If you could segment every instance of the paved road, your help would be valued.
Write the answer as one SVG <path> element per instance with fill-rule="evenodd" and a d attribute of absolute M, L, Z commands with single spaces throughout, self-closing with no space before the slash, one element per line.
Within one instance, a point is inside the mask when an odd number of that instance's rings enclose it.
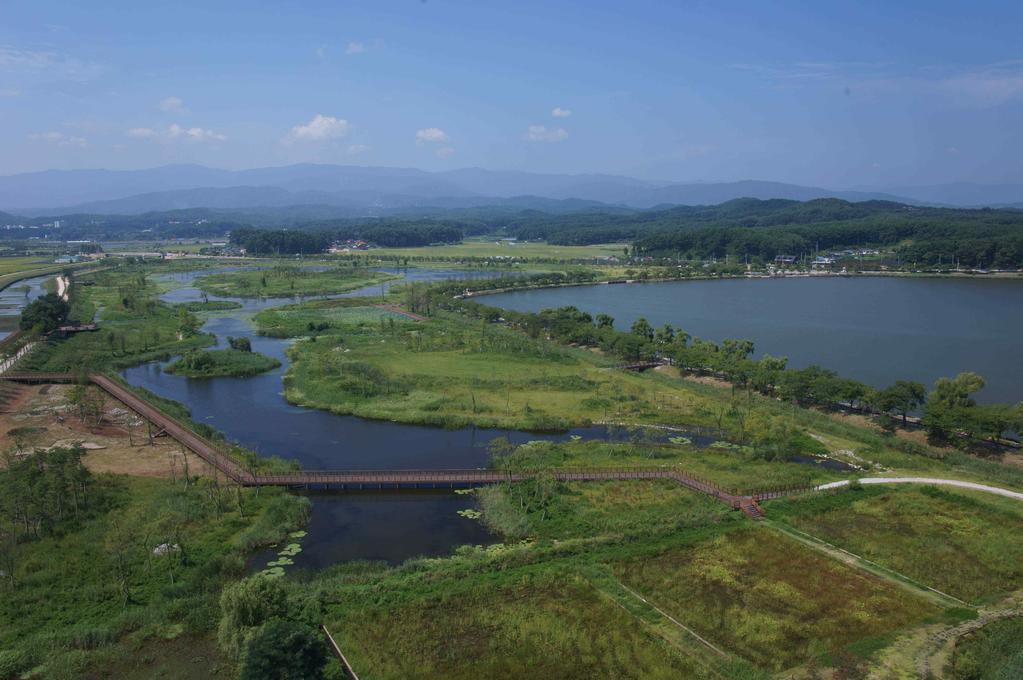
<path fill-rule="evenodd" d="M 1023 501 L 1023 493 L 997 487 L 971 482 L 958 480 L 922 477 L 872 477 L 859 479 L 860 484 L 876 484 L 909 483 L 950 486 L 981 491 L 1015 499 Z M 846 486 L 850 483 L 849 479 L 820 485 L 817 490 L 826 490 Z"/>

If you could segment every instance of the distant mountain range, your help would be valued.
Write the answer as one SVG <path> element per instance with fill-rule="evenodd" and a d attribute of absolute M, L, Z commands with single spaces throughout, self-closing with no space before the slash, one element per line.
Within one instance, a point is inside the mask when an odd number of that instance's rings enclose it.
<path fill-rule="evenodd" d="M 329 206 L 355 216 L 413 208 L 465 208 L 494 205 L 559 212 L 617 206 L 642 209 L 670 205 L 713 205 L 737 198 L 782 198 L 802 201 L 830 197 L 852 201 L 885 200 L 903 203 L 973 207 L 1023 205 L 1023 185 L 952 184 L 890 189 L 838 190 L 754 180 L 712 183 L 675 183 L 646 181 L 628 177 L 597 174 L 570 175 L 499 171 L 471 168 L 440 172 L 403 168 L 303 164 L 235 171 L 192 165 L 172 165 L 136 171 L 82 170 L 37 172 L 0 177 L 0 211 L 29 216 L 82 213 L 127 214 L 197 208 L 228 209 L 263 208 L 306 205 Z"/>

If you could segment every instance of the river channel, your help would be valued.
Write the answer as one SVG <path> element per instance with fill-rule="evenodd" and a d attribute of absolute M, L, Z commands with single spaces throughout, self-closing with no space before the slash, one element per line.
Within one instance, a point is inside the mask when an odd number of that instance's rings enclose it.
<path fill-rule="evenodd" d="M 203 421 L 230 439 L 259 454 L 297 460 L 306 469 L 417 469 L 484 468 L 489 460 L 487 445 L 501 435 L 516 444 L 538 439 L 561 441 L 571 438 L 617 438 L 631 435 L 599 427 L 581 428 L 556 434 L 480 428 L 446 429 L 363 419 L 289 404 L 282 395 L 282 377 L 288 366 L 286 351 L 290 341 L 259 336 L 247 319 L 259 310 L 312 298 L 225 298 L 210 295 L 208 299 L 240 302 L 242 309 L 213 313 L 201 330 L 217 335 L 218 347 L 225 347 L 228 336 L 250 338 L 253 350 L 278 359 L 282 367 L 254 377 L 236 378 L 192 379 L 163 372 L 166 362 L 153 362 L 125 370 L 122 375 L 130 383 L 186 405 L 196 420 Z M 457 545 L 490 543 L 495 540 L 478 521 L 457 515 L 458 510 L 474 508 L 474 498 L 449 492 L 415 491 L 310 494 L 313 509 L 309 530 L 294 564 L 300 568 L 319 568 L 350 559 L 378 559 L 396 563 L 413 556 L 448 554 Z M 195 277 L 229 270 L 225 268 L 156 276 L 174 287 L 161 298 L 168 303 L 201 301 L 202 293 L 192 284 Z M 404 281 L 433 281 L 456 278 L 478 278 L 487 274 L 455 270 L 411 269 L 402 272 Z M 336 297 L 381 295 L 380 284 Z M 685 432 L 694 445 L 709 445 L 714 438 Z"/>

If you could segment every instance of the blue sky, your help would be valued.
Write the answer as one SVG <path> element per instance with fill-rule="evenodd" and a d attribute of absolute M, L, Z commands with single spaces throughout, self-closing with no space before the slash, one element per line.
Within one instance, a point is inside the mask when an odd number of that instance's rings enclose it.
<path fill-rule="evenodd" d="M 457 2 L 453 0 L 349 2 L 172 2 L 65 2 L 6 0 L 0 8 L 0 175 L 54 168 L 139 168 L 183 161 L 233 169 L 307 161 L 445 169 L 468 166 L 548 172 L 604 172 L 681 181 L 755 178 L 839 187 L 962 181 L 1023 182 L 1023 3 L 1017 2 L 750 2 Z"/>

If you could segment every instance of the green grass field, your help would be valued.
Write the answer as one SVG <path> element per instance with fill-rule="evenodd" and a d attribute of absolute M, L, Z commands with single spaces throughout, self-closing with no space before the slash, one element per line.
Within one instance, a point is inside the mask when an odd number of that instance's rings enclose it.
<path fill-rule="evenodd" d="M 495 467 L 510 469 L 666 466 L 676 467 L 690 474 L 713 482 L 724 489 L 747 492 L 785 486 L 816 484 L 845 477 L 844 473 L 834 472 L 820 466 L 759 458 L 742 449 L 710 447 L 698 449 L 690 445 L 669 443 L 645 443 L 641 433 L 636 441 L 620 443 L 596 440 L 556 443 L 542 441 L 530 442 L 494 460 Z"/>
<path fill-rule="evenodd" d="M 67 269 L 75 270 L 95 266 L 93 262 L 86 262 L 70 264 L 54 264 L 52 258 L 34 257 L 0 257 L 0 290 L 6 287 L 26 278 L 60 273 Z"/>
<path fill-rule="evenodd" d="M 924 584 L 969 602 L 979 602 L 1023 586 L 1023 503 L 987 495 L 952 492 L 930 487 L 874 488 L 810 499 L 768 503 L 768 512 L 804 532 L 857 554 Z"/>
<path fill-rule="evenodd" d="M 209 638 L 219 616 L 217 601 L 220 585 L 244 572 L 245 554 L 255 546 L 276 542 L 305 518 L 304 501 L 277 491 L 242 491 L 237 499 L 225 489 L 217 505 L 205 485 L 186 486 L 166 480 L 106 476 L 99 478 L 91 493 L 95 509 L 80 524 L 40 539 L 20 542 L 7 556 L 3 569 L 14 577 L 0 580 L 0 632 L 8 664 L 14 656 L 14 674 L 34 669 L 31 677 L 78 678 L 136 660 L 138 646 L 148 646 L 156 664 L 166 657 L 160 645 L 183 636 Z M 177 544 L 181 550 L 165 556 L 154 556 L 153 549 L 163 543 Z M 208 665 L 214 669 L 220 660 L 213 657 Z"/>
<path fill-rule="evenodd" d="M 346 292 L 384 281 L 400 277 L 353 267 L 336 267 L 321 271 L 291 266 L 277 265 L 271 268 L 212 274 L 196 278 L 196 286 L 211 294 L 222 296 L 253 297 L 289 297 L 303 295 L 322 295 Z"/>
<path fill-rule="evenodd" d="M 313 304 L 281 311 L 265 312 L 254 317 L 261 331 L 272 335 L 309 334 L 308 324 L 322 324 L 325 335 L 312 342 L 305 340 L 291 346 L 292 364 L 285 382 L 285 395 L 294 403 L 372 418 L 450 426 L 471 424 L 526 429 L 560 429 L 608 419 L 637 422 L 706 423 L 712 415 L 699 398 L 678 383 L 612 369 L 603 358 L 583 350 L 556 347 L 499 326 L 465 322 L 458 318 L 431 319 L 420 324 L 404 319 L 385 318 L 376 311 L 377 323 L 364 321 L 343 307 Z"/>
<path fill-rule="evenodd" d="M 769 529 L 750 529 L 732 532 L 689 548 L 666 551 L 656 556 L 619 562 L 613 568 L 622 582 L 715 644 L 764 668 L 777 671 L 816 659 L 826 659 L 861 641 L 886 636 L 939 613 L 934 605 L 894 585 L 823 556 Z"/>
<path fill-rule="evenodd" d="M 278 338 L 300 337 L 312 334 L 335 334 L 342 333 L 346 326 L 378 326 L 382 320 L 389 323 L 393 321 L 407 323 L 403 328 L 413 328 L 407 324 L 408 318 L 392 311 L 368 305 L 364 299 L 351 298 L 347 299 L 319 300 L 306 303 L 262 310 L 253 317 L 261 334 Z"/>
<path fill-rule="evenodd" d="M 528 500 L 531 490 L 528 483 L 479 488 L 475 493 L 479 497 L 485 521 L 496 530 L 515 537 L 530 536 L 551 540 L 602 536 L 608 537 L 664 534 L 690 528 L 708 526 L 739 518 L 729 507 L 705 495 L 696 493 L 669 480 L 642 480 L 560 484 L 548 502 L 523 509 L 523 500 Z"/>
<path fill-rule="evenodd" d="M 585 246 L 560 246 L 543 243 L 519 243 L 511 244 L 499 242 L 495 239 L 467 239 L 461 243 L 448 245 L 406 248 L 382 248 L 365 251 L 367 256 L 380 255 L 423 258 L 490 258 L 501 257 L 522 259 L 569 260 L 602 258 L 612 256 L 623 258 L 626 244 L 601 244 Z"/>
<path fill-rule="evenodd" d="M 642 623 L 580 579 L 562 578 L 536 582 L 524 574 L 516 585 L 489 585 L 483 579 L 442 598 L 428 598 L 393 607 L 375 607 L 370 596 L 346 602 L 327 623 L 363 679 L 412 678 L 444 678 L 459 679 L 529 677 L 542 678 L 701 678 L 700 668 L 645 629 Z"/>
<path fill-rule="evenodd" d="M 0 257 L 0 277 L 10 274 L 31 270 L 46 268 L 54 265 L 52 258 L 46 258 L 35 256 L 19 256 L 9 257 Z"/>

